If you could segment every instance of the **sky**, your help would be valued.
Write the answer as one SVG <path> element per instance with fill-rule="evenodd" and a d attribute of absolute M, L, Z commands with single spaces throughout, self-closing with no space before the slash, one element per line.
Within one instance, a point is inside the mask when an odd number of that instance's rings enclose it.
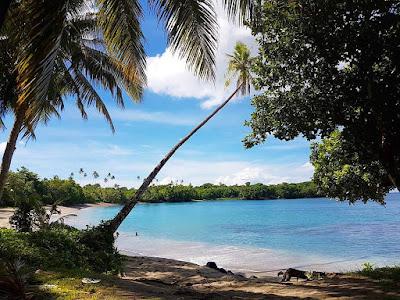
<path fill-rule="evenodd" d="M 163 157 L 173 145 L 177 142 L 229 95 L 231 90 L 224 87 L 224 75 L 227 64 L 226 53 L 231 53 L 237 40 L 246 43 L 250 48 L 253 54 L 257 54 L 257 46 L 248 29 L 231 24 L 221 9 L 217 8 L 219 28 L 219 44 L 216 59 L 216 67 L 217 77 L 215 83 L 200 81 L 186 69 L 185 63 L 172 54 L 166 46 L 166 39 L 162 27 L 151 13 L 146 10 L 142 26 L 146 40 L 148 85 L 141 103 L 134 103 L 125 95 L 126 108 L 122 110 L 116 106 L 111 95 L 98 89 L 101 96 L 107 104 L 117 131 L 113 134 L 104 118 L 93 109 L 89 110 L 89 120 L 82 120 L 72 101 L 66 101 L 66 106 L 59 119 L 54 118 L 46 126 L 40 125 L 36 131 L 37 140 L 19 140 L 11 168 L 15 169 L 24 166 L 46 178 L 56 175 L 66 179 L 72 171 L 80 184 L 95 183 L 133 187 L 137 187 L 142 180 Z M 304 138 L 298 138 L 291 142 L 280 141 L 271 137 L 264 144 L 248 149 L 244 148 L 242 140 L 251 130 L 244 126 L 244 121 L 249 119 L 253 110 L 250 97 L 235 99 L 183 146 L 166 165 L 157 177 L 160 185 L 178 180 L 188 184 L 199 185 L 205 183 L 242 184 L 246 182 L 272 184 L 284 182 L 299 182 L 309 180 L 314 170 L 309 162 L 310 145 Z M 12 116 L 8 116 L 6 120 L 7 130 L 0 133 L 0 153 L 4 149 L 12 122 Z M 105 184 L 101 179 L 110 172 L 116 179 Z M 78 174 L 81 167 L 89 174 L 86 178 Z M 91 175 L 96 170 L 101 176 L 96 181 Z"/>

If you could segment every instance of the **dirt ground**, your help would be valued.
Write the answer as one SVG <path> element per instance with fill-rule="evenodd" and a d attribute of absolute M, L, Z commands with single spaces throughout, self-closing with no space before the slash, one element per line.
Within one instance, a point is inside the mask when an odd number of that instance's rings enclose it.
<path fill-rule="evenodd" d="M 128 257 L 126 265 L 125 275 L 117 282 L 118 298 L 135 299 L 256 299 L 379 299 L 400 299 L 400 285 L 384 289 L 377 281 L 362 277 L 346 275 L 336 275 L 322 280 L 306 281 L 293 279 L 287 283 L 281 283 L 277 277 L 247 278 L 237 275 L 227 275 L 207 267 L 185 262 L 161 258 L 143 257 Z"/>

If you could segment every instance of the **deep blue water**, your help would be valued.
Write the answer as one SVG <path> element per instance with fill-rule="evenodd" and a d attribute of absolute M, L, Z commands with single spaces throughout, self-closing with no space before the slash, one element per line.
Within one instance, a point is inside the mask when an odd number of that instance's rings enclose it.
<path fill-rule="evenodd" d="M 136 207 L 118 230 L 122 233 L 133 233 L 138 232 L 140 236 L 178 241 L 197 242 L 220 245 L 247 246 L 296 252 L 306 255 L 320 255 L 343 259 L 383 258 L 391 262 L 400 262 L 400 193 L 388 194 L 386 201 L 387 205 L 383 206 L 373 202 L 350 205 L 346 202 L 339 202 L 325 198 L 317 199 L 276 200 L 266 201 L 240 200 L 193 202 L 179 203 L 141 204 Z M 120 207 L 108 207 L 104 208 L 93 208 L 82 210 L 77 221 L 80 225 L 97 223 L 103 219 L 108 219 L 115 215 Z"/>

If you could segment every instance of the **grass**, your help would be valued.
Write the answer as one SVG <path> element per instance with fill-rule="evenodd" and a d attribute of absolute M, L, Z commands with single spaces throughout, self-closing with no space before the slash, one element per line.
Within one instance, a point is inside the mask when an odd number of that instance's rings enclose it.
<path fill-rule="evenodd" d="M 117 278 L 113 276 L 97 274 L 78 270 L 62 270 L 55 272 L 42 271 L 34 275 L 33 282 L 39 286 L 40 291 L 38 291 L 38 299 L 61 299 L 65 300 L 80 299 L 92 299 L 90 300 L 105 299 L 110 300 L 119 299 L 116 295 L 118 291 L 115 285 Z M 80 281 L 85 277 L 101 279 L 101 282 L 97 284 L 84 284 Z M 54 285 L 54 287 L 43 288 L 45 285 Z"/>
<path fill-rule="evenodd" d="M 118 285 L 121 280 L 117 276 L 100 274 L 78 270 L 78 269 L 73 270 L 46 271 L 42 271 L 34 275 L 32 282 L 34 285 L 38 287 L 34 293 L 36 297 L 34 299 L 45 300 L 51 299 L 58 300 L 73 300 L 77 299 L 84 300 L 115 300 L 124 298 L 125 299 L 139 299 L 156 300 L 160 298 L 146 298 L 140 297 L 136 298 L 132 292 L 128 292 Z M 83 284 L 82 279 L 86 277 L 100 279 L 101 279 L 101 282 L 96 284 Z M 51 287 L 45 288 L 46 284 Z"/>
<path fill-rule="evenodd" d="M 353 274 L 364 276 L 377 281 L 383 288 L 392 290 L 400 287 L 400 266 L 390 266 L 385 267 L 375 268 L 370 264 L 365 264 L 367 267 Z"/>

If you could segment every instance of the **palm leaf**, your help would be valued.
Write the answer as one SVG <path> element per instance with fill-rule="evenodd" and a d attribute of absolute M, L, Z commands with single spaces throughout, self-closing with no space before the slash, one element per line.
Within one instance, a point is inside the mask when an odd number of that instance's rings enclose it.
<path fill-rule="evenodd" d="M 38 3 L 36 0 L 26 0 L 24 8 L 25 16 L 29 21 L 27 39 L 21 49 L 17 66 L 18 75 L 17 82 L 20 92 L 18 100 L 18 105 L 30 105 L 29 101 L 33 99 L 37 101 L 46 101 L 46 95 L 51 79 L 56 58 L 60 45 L 62 31 L 64 27 L 67 13 L 68 1 L 57 0 Z"/>
<path fill-rule="evenodd" d="M 138 0 L 96 0 L 99 7 L 98 20 L 99 25 L 102 30 L 104 39 L 109 55 L 119 62 L 120 71 L 124 73 L 126 78 L 134 79 L 138 84 L 135 89 L 127 89 L 128 93 L 137 101 L 141 99 L 146 81 L 145 69 L 146 65 L 144 48 L 143 43 L 144 38 L 140 25 L 140 20 L 142 17 L 142 9 Z"/>
<path fill-rule="evenodd" d="M 78 88 L 80 101 L 85 103 L 88 106 L 94 105 L 97 109 L 105 118 L 109 124 L 111 129 L 114 134 L 115 128 L 112 121 L 111 117 L 108 111 L 106 106 L 101 98 L 93 87 L 87 79 L 81 72 L 79 69 L 74 66 L 70 67 L 71 76 L 74 80 L 75 84 Z"/>
<path fill-rule="evenodd" d="M 149 0 L 151 6 L 155 10 L 156 14 L 160 21 L 164 22 L 168 36 L 168 44 L 173 52 L 178 54 L 180 58 L 184 58 L 189 69 L 202 78 L 207 79 L 215 79 L 215 53 L 217 45 L 217 29 L 218 27 L 213 2 L 210 0 L 188 0 L 184 1 L 176 0 Z"/>
<path fill-rule="evenodd" d="M 254 10 L 254 3 L 256 0 L 223 0 L 223 5 L 230 19 L 234 21 L 236 19 L 238 20 L 240 24 L 243 24 L 245 20 L 246 21 L 252 19 Z"/>

